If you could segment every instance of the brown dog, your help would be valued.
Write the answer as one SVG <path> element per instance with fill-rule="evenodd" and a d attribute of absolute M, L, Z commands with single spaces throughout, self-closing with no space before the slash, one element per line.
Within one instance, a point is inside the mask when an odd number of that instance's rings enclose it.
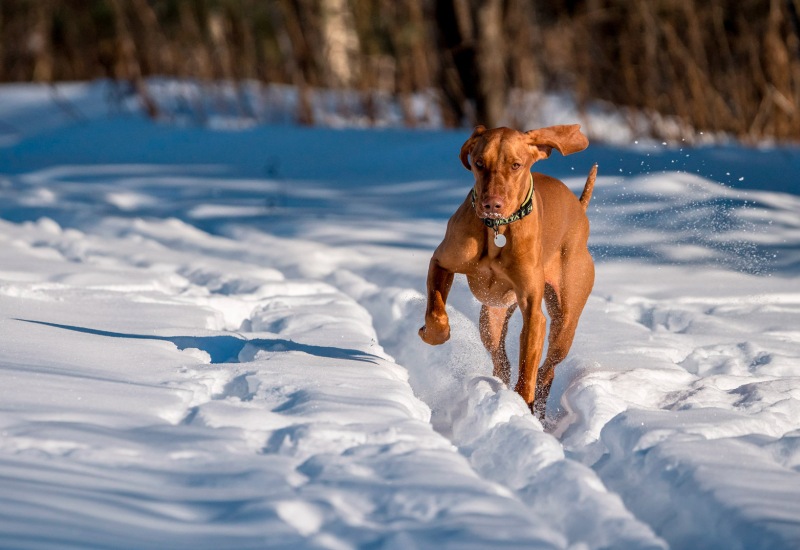
<path fill-rule="evenodd" d="M 471 291 L 482 304 L 479 324 L 482 342 L 491 355 L 495 375 L 509 385 L 510 365 L 505 349 L 505 340 L 510 316 L 519 307 L 524 318 L 520 340 L 519 378 L 515 389 L 539 417 L 543 419 L 547 397 L 553 380 L 555 366 L 565 358 L 571 346 L 579 318 L 593 286 L 594 264 L 587 248 L 589 224 L 586 214 L 596 175 L 596 164 L 592 169 L 579 199 L 560 181 L 542 174 L 530 174 L 532 163 L 549 157 L 553 148 L 565 155 L 581 151 L 588 146 L 588 140 L 580 131 L 579 124 L 544 128 L 523 133 L 509 128 L 488 129 L 479 125 L 462 147 L 460 157 L 463 165 L 475 175 L 475 187 L 448 222 L 445 237 L 431 258 L 427 282 L 428 300 L 424 326 L 419 330 L 420 337 L 428 344 L 437 345 L 449 340 L 450 330 L 445 304 L 456 272 L 465 274 Z M 536 370 L 542 355 L 546 322 L 541 306 L 543 298 L 551 319 L 548 353 L 537 378 Z"/>

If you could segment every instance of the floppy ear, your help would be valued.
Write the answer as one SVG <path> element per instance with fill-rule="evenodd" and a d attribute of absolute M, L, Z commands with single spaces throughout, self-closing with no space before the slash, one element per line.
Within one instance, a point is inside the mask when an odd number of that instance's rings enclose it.
<path fill-rule="evenodd" d="M 467 170 L 471 170 L 471 166 L 468 157 L 470 154 L 478 137 L 480 137 L 486 130 L 485 126 L 479 124 L 474 130 L 472 134 L 462 146 L 460 153 L 460 159 L 462 163 Z"/>
<path fill-rule="evenodd" d="M 549 157 L 554 147 L 557 150 L 563 155 L 567 155 L 585 150 L 589 143 L 585 135 L 581 133 L 579 124 L 571 125 L 558 125 L 529 131 L 525 133 L 528 139 L 528 144 L 536 160 Z"/>

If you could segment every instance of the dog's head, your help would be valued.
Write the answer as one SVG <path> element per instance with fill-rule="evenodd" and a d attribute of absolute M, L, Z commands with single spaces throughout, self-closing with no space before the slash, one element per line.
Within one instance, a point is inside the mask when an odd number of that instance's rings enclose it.
<path fill-rule="evenodd" d="M 460 158 L 465 168 L 472 171 L 475 177 L 475 190 L 477 195 L 476 210 L 481 218 L 504 218 L 509 216 L 522 205 L 530 188 L 530 169 L 535 162 L 549 157 L 554 148 L 564 156 L 584 150 L 588 145 L 588 139 L 580 131 L 580 124 L 554 126 L 523 132 L 504 127 L 491 129 L 479 125 L 461 148 Z"/>

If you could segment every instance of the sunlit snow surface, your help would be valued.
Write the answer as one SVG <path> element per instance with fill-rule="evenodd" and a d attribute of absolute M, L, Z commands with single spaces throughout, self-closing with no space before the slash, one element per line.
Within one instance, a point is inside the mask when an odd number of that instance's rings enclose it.
<path fill-rule="evenodd" d="M 536 166 L 579 191 L 593 161 L 601 172 L 589 212 L 598 277 L 570 355 L 557 371 L 544 429 L 518 397 L 493 377 L 476 329 L 478 306 L 459 277 L 449 300 L 453 337 L 445 346 L 430 348 L 418 339 L 428 258 L 472 182 L 456 156 L 467 132 L 330 130 L 266 125 L 231 132 L 149 121 L 130 111 L 109 109 L 103 86 L 74 85 L 59 91 L 82 115 L 54 106 L 47 88 L 0 87 L 0 496 L 0 548 L 795 548 L 800 546 L 800 203 L 797 149 L 722 146 L 694 149 L 644 143 L 619 146 L 594 145 L 579 155 L 552 158 Z M 520 321 L 514 319 L 508 346 L 515 357 Z"/>

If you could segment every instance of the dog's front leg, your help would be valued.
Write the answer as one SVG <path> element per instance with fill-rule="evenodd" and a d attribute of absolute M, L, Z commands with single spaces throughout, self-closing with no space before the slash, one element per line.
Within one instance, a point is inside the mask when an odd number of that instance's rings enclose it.
<path fill-rule="evenodd" d="M 425 317 L 425 325 L 419 329 L 419 334 L 423 341 L 431 345 L 437 345 L 442 344 L 450 338 L 450 328 L 445 306 L 448 295 L 454 279 L 454 273 L 442 267 L 435 255 L 430 262 L 427 284 L 427 307 Z"/>
<path fill-rule="evenodd" d="M 520 338 L 520 352 L 519 377 L 515 389 L 530 406 L 534 406 L 536 379 L 541 358 L 546 328 L 546 319 L 541 309 L 542 299 L 542 289 L 537 289 L 532 292 L 523 296 L 518 299 L 523 319 L 523 326 Z M 544 403 L 536 404 L 537 409 L 543 410 Z"/>

